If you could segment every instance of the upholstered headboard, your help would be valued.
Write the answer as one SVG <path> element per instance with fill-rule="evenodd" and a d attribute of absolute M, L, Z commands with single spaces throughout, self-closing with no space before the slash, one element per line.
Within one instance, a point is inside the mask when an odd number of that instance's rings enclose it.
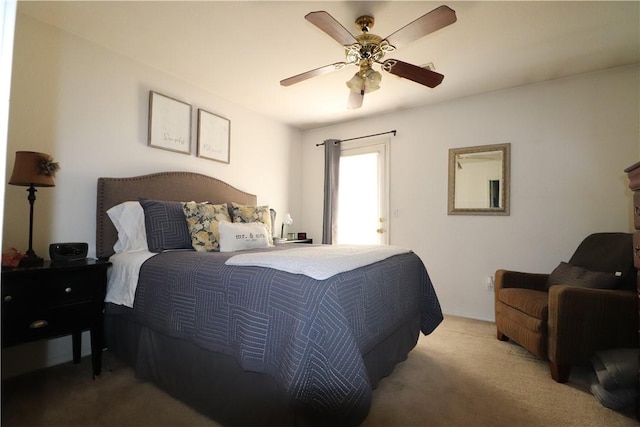
<path fill-rule="evenodd" d="M 113 247 L 118 237 L 117 232 L 106 212 L 112 207 L 126 201 L 134 201 L 141 197 L 150 199 L 170 201 L 208 201 L 214 203 L 229 203 L 233 202 L 250 205 L 257 205 L 257 196 L 237 189 L 222 181 L 202 174 L 187 172 L 162 172 L 142 176 L 122 178 L 99 178 L 97 192 L 97 207 L 96 254 L 98 258 L 106 258 L 114 254 Z"/>

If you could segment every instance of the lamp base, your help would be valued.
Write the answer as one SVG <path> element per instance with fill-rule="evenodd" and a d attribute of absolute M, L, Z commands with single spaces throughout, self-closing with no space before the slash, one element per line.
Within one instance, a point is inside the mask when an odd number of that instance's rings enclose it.
<path fill-rule="evenodd" d="M 18 267 L 21 268 L 26 268 L 39 267 L 43 266 L 44 262 L 43 258 L 39 257 L 33 253 L 21 258 Z"/>

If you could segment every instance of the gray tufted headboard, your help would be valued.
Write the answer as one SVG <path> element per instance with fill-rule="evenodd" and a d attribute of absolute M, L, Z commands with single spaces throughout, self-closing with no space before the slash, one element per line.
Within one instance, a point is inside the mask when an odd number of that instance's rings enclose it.
<path fill-rule="evenodd" d="M 142 176 L 121 178 L 99 178 L 97 190 L 97 205 L 96 254 L 98 258 L 107 258 L 114 253 L 113 247 L 117 240 L 117 232 L 106 212 L 112 207 L 126 201 L 134 201 L 141 197 L 158 200 L 175 201 L 208 201 L 214 203 L 229 203 L 233 202 L 250 205 L 256 205 L 258 199 L 255 195 L 241 191 L 222 181 L 202 174 L 187 172 L 162 172 Z"/>

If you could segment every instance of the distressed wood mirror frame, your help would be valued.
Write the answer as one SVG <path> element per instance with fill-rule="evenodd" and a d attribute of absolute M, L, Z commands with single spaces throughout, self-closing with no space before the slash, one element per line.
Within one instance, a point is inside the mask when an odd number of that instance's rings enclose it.
<path fill-rule="evenodd" d="M 458 148 L 449 149 L 448 188 L 448 215 L 510 215 L 510 143 L 500 144 Z M 476 168 L 472 179 L 461 174 L 466 164 L 467 170 Z M 467 180 L 466 184 L 463 179 Z"/>

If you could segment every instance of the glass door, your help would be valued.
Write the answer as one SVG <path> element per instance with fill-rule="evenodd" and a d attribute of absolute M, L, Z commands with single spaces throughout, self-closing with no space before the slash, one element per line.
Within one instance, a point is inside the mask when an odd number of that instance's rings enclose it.
<path fill-rule="evenodd" d="M 338 213 L 337 228 L 337 244 L 389 244 L 388 215 L 388 179 L 387 168 L 388 140 L 378 140 L 370 143 L 348 144 L 344 143 L 341 150 L 340 167 Z"/>

